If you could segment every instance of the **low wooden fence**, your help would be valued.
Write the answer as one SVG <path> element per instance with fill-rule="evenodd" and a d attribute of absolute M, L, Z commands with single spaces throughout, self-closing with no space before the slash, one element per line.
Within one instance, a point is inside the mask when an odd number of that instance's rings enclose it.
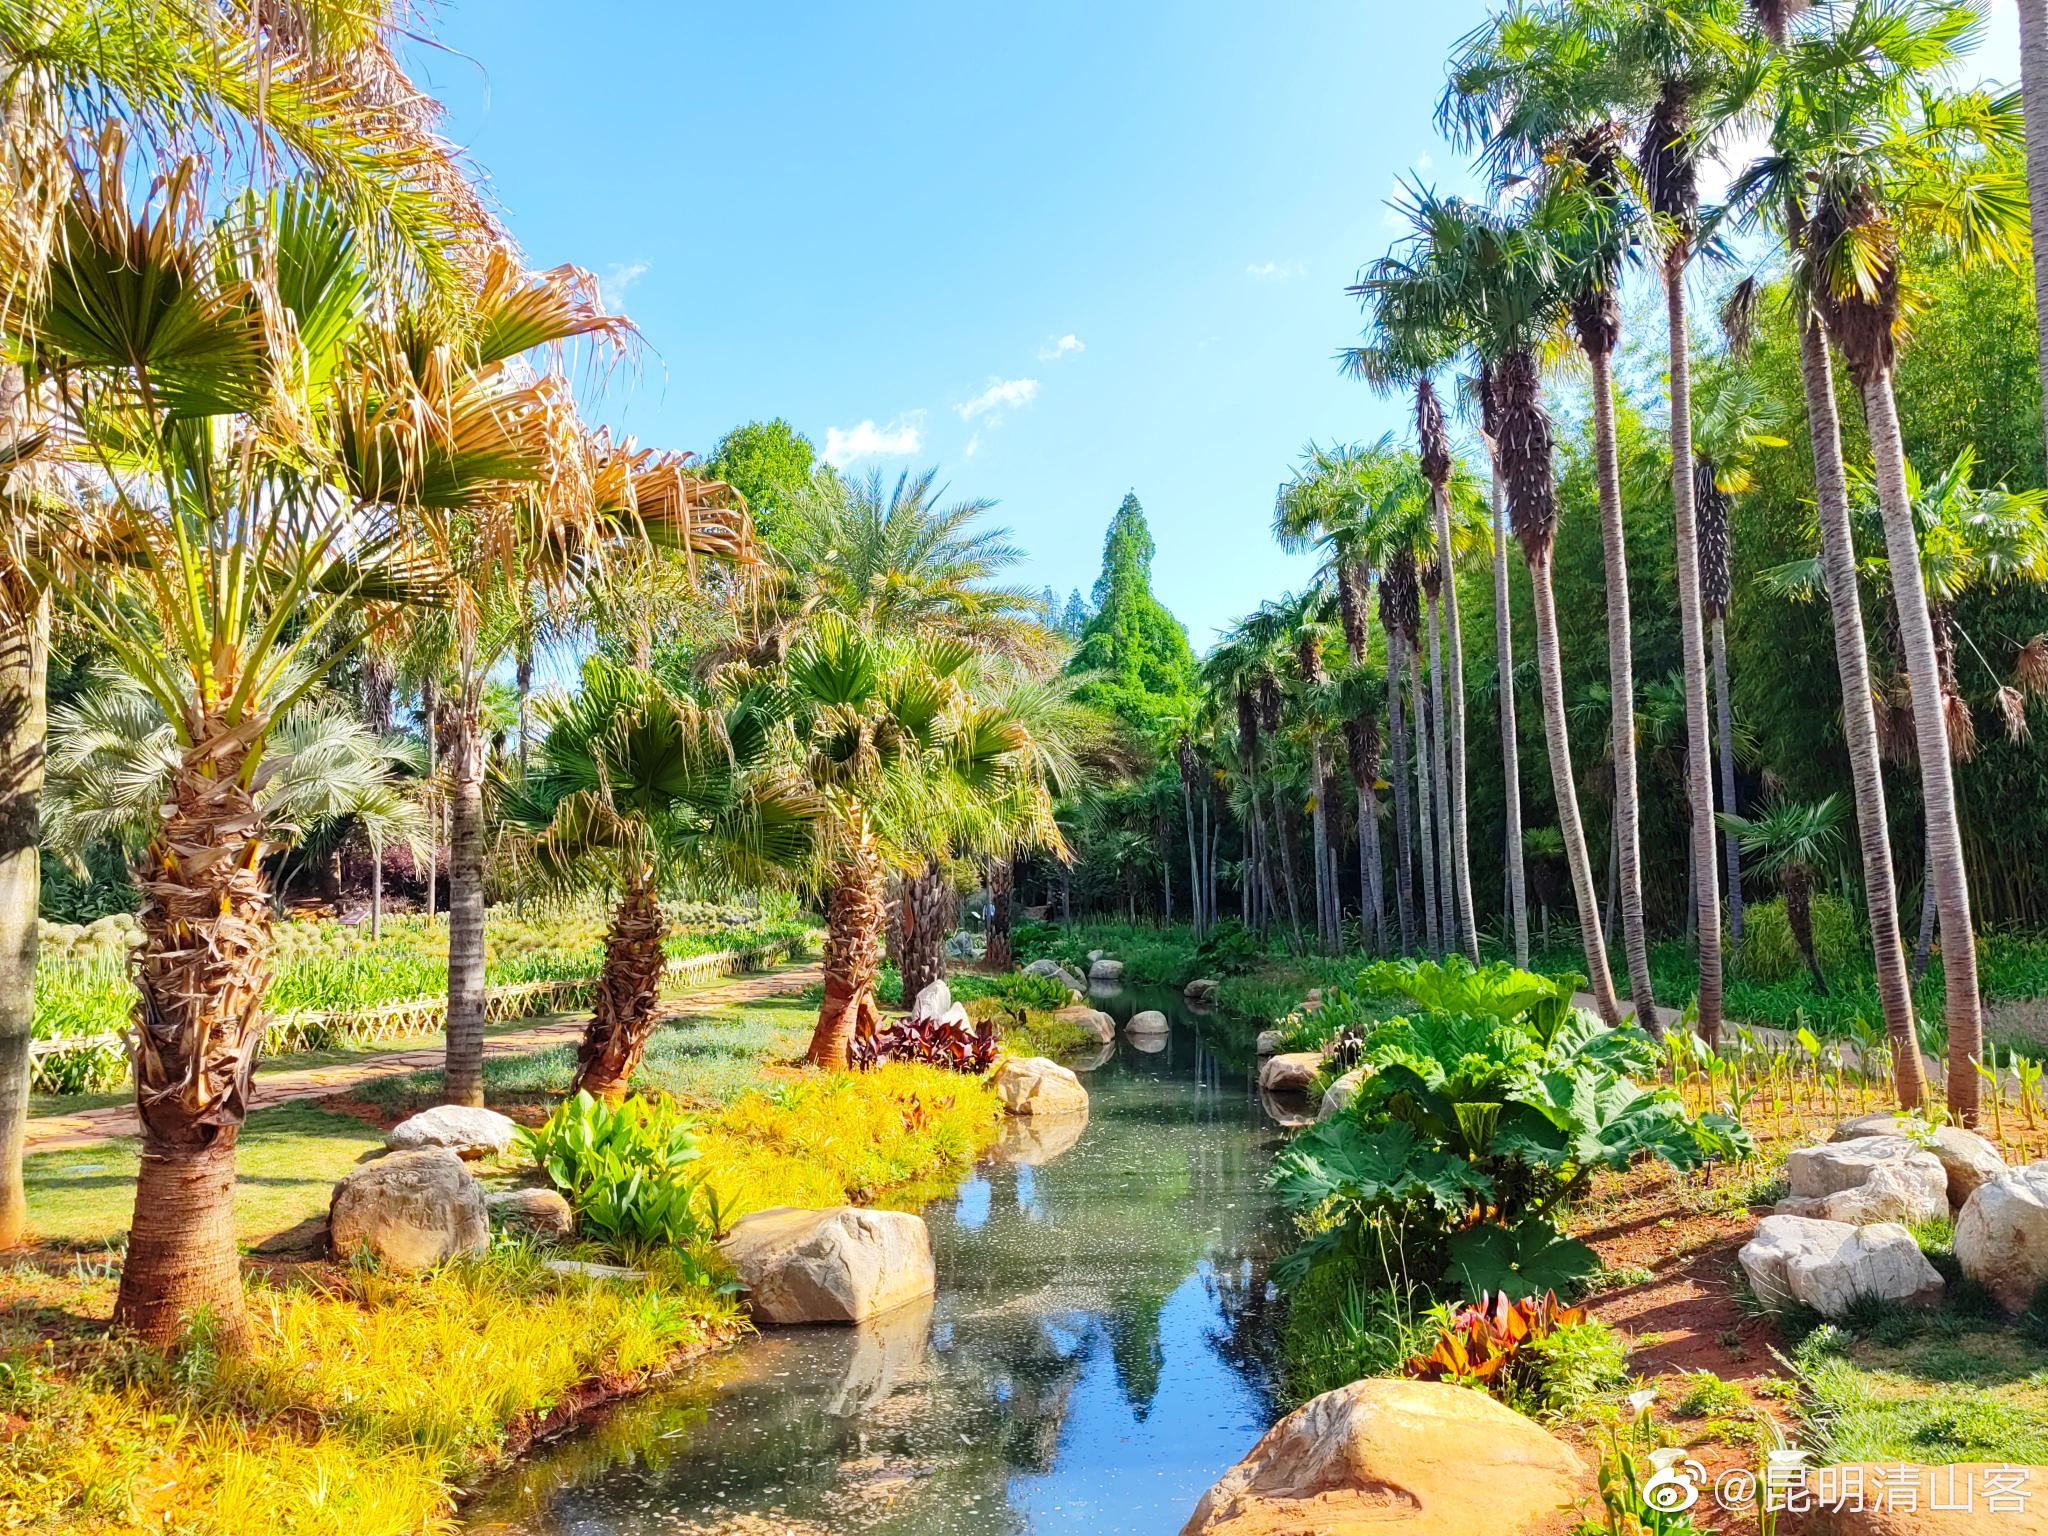
<path fill-rule="evenodd" d="M 295 1010 L 271 1016 L 265 1025 L 264 1054 L 271 1056 L 411 1039 L 440 1032 L 446 1024 L 446 997 L 410 999 L 366 1009 Z M 108 1081 L 117 1067 L 125 1080 L 128 1045 L 126 1034 L 110 1032 L 87 1036 L 64 1036 L 32 1040 L 30 1050 L 32 1092 L 76 1092 L 81 1057 L 101 1057 L 99 1079 Z M 596 988 L 597 976 L 512 984 L 488 989 L 485 1002 L 486 1024 L 502 1024 L 588 1008 Z M 798 952 L 797 940 L 781 939 L 750 946 L 667 960 L 663 974 L 672 981 L 696 982 L 779 966 Z"/>

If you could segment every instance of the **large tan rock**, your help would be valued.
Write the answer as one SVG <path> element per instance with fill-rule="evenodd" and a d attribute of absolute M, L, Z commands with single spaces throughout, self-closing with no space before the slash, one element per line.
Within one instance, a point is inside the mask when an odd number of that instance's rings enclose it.
<path fill-rule="evenodd" d="M 1091 983 L 1101 987 L 1114 987 L 1121 984 L 1124 972 L 1124 963 L 1109 957 L 1096 958 L 1092 963 L 1088 978 Z"/>
<path fill-rule="evenodd" d="M 1044 1057 L 1006 1059 L 995 1074 L 994 1085 L 1006 1112 L 1013 1116 L 1040 1115 L 1086 1114 L 1089 1096 L 1074 1072 Z"/>
<path fill-rule="evenodd" d="M 1320 1052 L 1292 1052 L 1271 1056 L 1261 1065 L 1259 1083 L 1263 1090 L 1277 1094 L 1305 1093 L 1322 1067 L 1323 1058 Z"/>
<path fill-rule="evenodd" d="M 1110 1014 L 1082 1005 L 1060 1009 L 1053 1016 L 1080 1029 L 1092 1040 L 1098 1043 L 1108 1043 L 1114 1040 L 1116 1031 L 1115 1021 Z"/>
<path fill-rule="evenodd" d="M 1947 1178 L 1947 1196 L 1950 1209 L 1958 1212 L 1977 1188 L 2007 1171 L 2007 1166 L 1994 1145 L 1981 1135 L 1960 1126 L 1942 1126 L 1932 1130 L 1932 1145 L 1925 1148 L 1942 1161 Z M 1873 1114 L 1849 1120 L 1838 1129 L 1833 1139 L 1837 1142 L 1903 1134 L 1912 1122 L 1896 1114 Z"/>
<path fill-rule="evenodd" d="M 505 1115 L 479 1106 L 439 1105 L 414 1115 L 390 1129 L 385 1140 L 388 1148 L 405 1151 L 436 1147 L 450 1149 L 466 1159 L 501 1155 L 511 1148 L 519 1127 Z"/>
<path fill-rule="evenodd" d="M 484 1191 L 452 1149 L 432 1148 L 392 1153 L 355 1170 L 337 1184 L 330 1203 L 329 1232 L 333 1253 L 344 1258 L 365 1251 L 389 1268 L 408 1272 L 426 1269 L 464 1255 L 483 1251 L 488 1246 L 490 1231 Z"/>
<path fill-rule="evenodd" d="M 823 1210 L 778 1208 L 743 1217 L 719 1244 L 749 1292 L 749 1303 L 758 1320 L 779 1325 L 856 1323 L 935 1292 L 935 1272 L 928 1230 L 921 1217 L 907 1213 L 841 1207 Z"/>
<path fill-rule="evenodd" d="M 1806 1477 L 1806 1489 L 1815 1506 L 1802 1527 L 1811 1536 L 2003 1536 L 2048 1536 L 2048 1468 L 1981 1464 L 1931 1466 L 1891 1463 L 1865 1463 L 1813 1469 Z"/>
<path fill-rule="evenodd" d="M 1144 1010 L 1134 1014 L 1126 1026 L 1127 1033 L 1134 1035 L 1150 1034 L 1163 1035 L 1170 1031 L 1170 1024 L 1165 1014 L 1157 1010 Z"/>
<path fill-rule="evenodd" d="M 1184 999 L 1192 1006 L 1204 1007 L 1213 1005 L 1220 982 L 1212 978 L 1198 978 L 1189 982 L 1183 992 Z"/>
<path fill-rule="evenodd" d="M 1942 1277 L 1928 1262 L 1905 1227 L 1887 1223 L 1862 1226 L 1781 1214 L 1764 1218 L 1755 1237 L 1739 1251 L 1738 1259 L 1757 1298 L 1767 1307 L 1778 1310 L 1797 1302 L 1830 1319 L 1841 1318 L 1861 1299 L 1869 1298 L 1907 1306 L 1936 1306 L 1945 1292 Z"/>
<path fill-rule="evenodd" d="M 1283 1031 L 1276 1029 L 1269 1029 L 1258 1033 L 1255 1043 L 1255 1054 L 1262 1058 L 1271 1056 L 1278 1052 L 1285 1037 Z"/>
<path fill-rule="evenodd" d="M 1180 1536 L 1516 1536 L 1541 1527 L 1578 1497 L 1588 1478 L 1581 1457 L 1533 1422 L 1478 1391 L 1446 1384 L 1375 1377 L 1314 1398 L 1282 1420 L 1205 1494 Z"/>
<path fill-rule="evenodd" d="M 1371 1072 L 1371 1068 L 1362 1066 L 1344 1074 L 1331 1083 L 1322 1095 L 1317 1120 L 1325 1120 L 1343 1112 L 1354 1102 Z"/>
<path fill-rule="evenodd" d="M 555 1190 L 523 1187 L 491 1192 L 486 1195 L 487 1214 L 496 1224 L 543 1239 L 566 1239 L 573 1235 L 575 1226 L 574 1214 L 566 1199 Z"/>
<path fill-rule="evenodd" d="M 2048 1161 L 2038 1161 L 1990 1181 L 1974 1192 L 1955 1222 L 1954 1253 L 1965 1274 L 1985 1287 L 2010 1311 L 2026 1310 L 2048 1285 Z"/>

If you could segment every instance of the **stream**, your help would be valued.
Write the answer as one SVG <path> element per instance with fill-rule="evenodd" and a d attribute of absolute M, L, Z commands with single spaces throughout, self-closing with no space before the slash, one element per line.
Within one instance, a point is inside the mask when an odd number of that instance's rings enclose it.
<path fill-rule="evenodd" d="M 1277 1417 L 1277 1309 L 1266 1262 L 1287 1245 L 1284 1223 L 1262 1180 L 1285 1133 L 1261 1111 L 1248 1057 L 1212 1047 L 1229 1034 L 1172 994 L 1120 989 L 1091 999 L 1122 1022 L 1141 1007 L 1164 1010 L 1174 1028 L 1142 1049 L 1128 1037 L 1073 1060 L 1092 1096 L 1086 1121 L 1008 1123 L 1003 1142 L 947 1197 L 925 1208 L 936 1251 L 938 1296 L 855 1329 L 770 1329 L 520 1461 L 483 1492 L 466 1514 L 472 1536 L 856 1536 L 1055 1536 L 1172 1536 L 1203 1492 Z"/>

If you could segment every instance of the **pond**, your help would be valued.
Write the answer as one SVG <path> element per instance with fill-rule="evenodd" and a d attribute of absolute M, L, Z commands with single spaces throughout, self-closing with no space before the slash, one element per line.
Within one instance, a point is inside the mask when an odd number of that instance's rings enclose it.
<path fill-rule="evenodd" d="M 1261 1110 L 1248 1050 L 1218 1048 L 1230 1034 L 1171 995 L 1122 990 L 1093 999 L 1123 1023 L 1136 1008 L 1160 1008 L 1174 1027 L 1143 1050 L 1127 1036 L 1078 1061 L 1093 1101 L 1088 1118 L 1041 1128 L 1013 1122 L 1004 1144 L 949 1197 L 926 1208 L 938 1260 L 938 1297 L 856 1329 L 770 1330 L 512 1467 L 468 1510 L 468 1529 L 497 1536 L 675 1536 L 993 1536 L 1157 1536 L 1178 1531 L 1207 1485 L 1250 1448 L 1277 1415 L 1276 1301 L 1267 1260 L 1288 1246 L 1283 1221 L 1262 1180 L 1286 1134 Z"/>

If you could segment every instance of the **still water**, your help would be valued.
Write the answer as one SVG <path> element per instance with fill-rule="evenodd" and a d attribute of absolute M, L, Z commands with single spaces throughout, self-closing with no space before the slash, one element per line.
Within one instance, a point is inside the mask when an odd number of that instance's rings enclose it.
<path fill-rule="evenodd" d="M 1275 1303 L 1266 1265 L 1286 1239 L 1262 1178 L 1285 1133 L 1261 1110 L 1246 1054 L 1220 1054 L 1219 1031 L 1172 996 L 1124 991 L 1093 999 L 1122 1022 L 1138 1007 L 1166 1011 L 1174 1030 L 1142 1050 L 1128 1037 L 1076 1061 L 1093 1101 L 1086 1122 L 1010 1125 L 1004 1144 L 949 1197 L 926 1208 L 938 1259 L 938 1297 L 854 1330 L 771 1330 L 511 1468 L 468 1511 L 473 1536 L 856 1536 L 1172 1536 L 1207 1486 L 1251 1446 L 1276 1416 Z"/>

